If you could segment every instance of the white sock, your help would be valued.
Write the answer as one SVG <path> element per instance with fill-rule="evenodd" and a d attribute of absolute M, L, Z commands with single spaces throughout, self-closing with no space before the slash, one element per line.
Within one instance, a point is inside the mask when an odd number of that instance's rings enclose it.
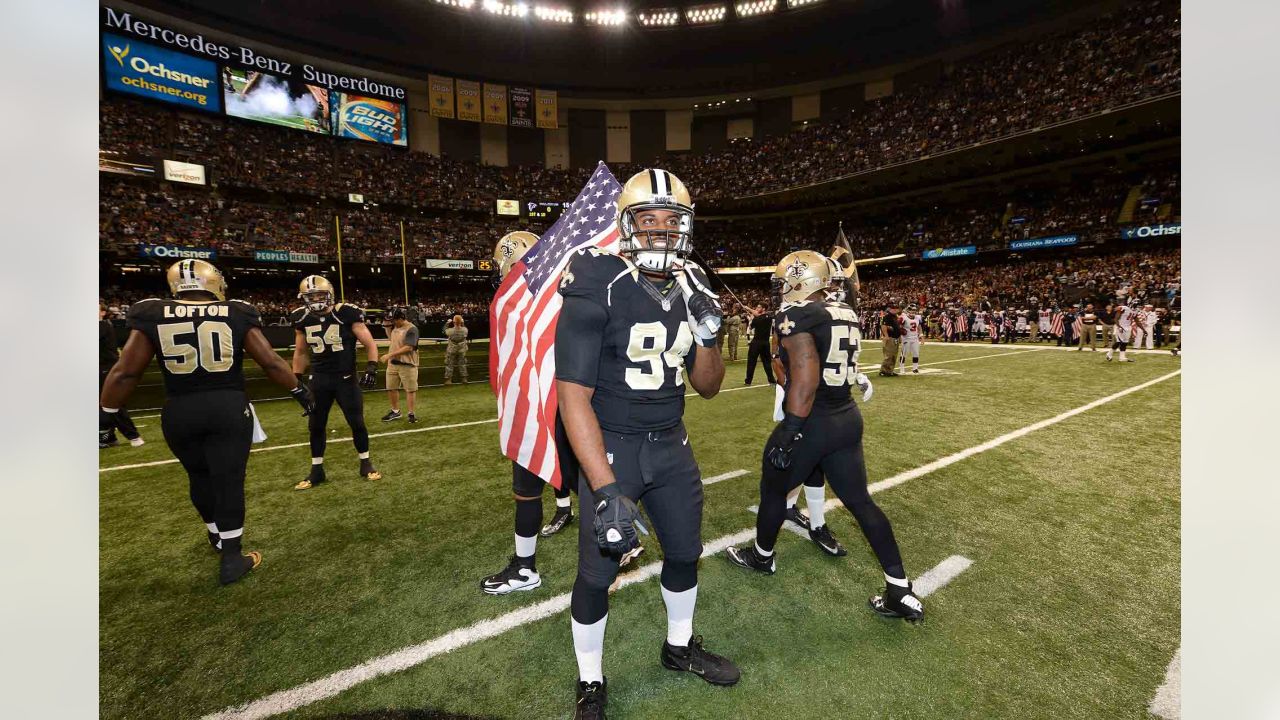
<path fill-rule="evenodd" d="M 885 578 L 887 583 L 900 587 L 906 588 L 910 585 L 909 581 L 906 577 L 900 578 L 894 578 L 885 573 Z"/>
<path fill-rule="evenodd" d="M 687 590 L 679 592 L 670 591 L 665 587 L 661 587 L 661 593 L 666 607 L 668 627 L 667 636 L 667 643 L 676 647 L 687 647 L 693 632 L 693 619 L 697 596 L 697 585 Z"/>
<path fill-rule="evenodd" d="M 370 455 L 371 454 L 368 451 L 364 452 L 358 453 L 358 457 L 360 460 L 364 460 L 369 459 Z"/>
<path fill-rule="evenodd" d="M 219 532 L 216 523 L 205 523 L 207 528 L 208 532 L 215 534 Z"/>
<path fill-rule="evenodd" d="M 220 531 L 219 534 L 221 540 L 225 540 L 237 538 L 243 536 L 243 527 L 234 530 L 226 531 Z"/>
<path fill-rule="evenodd" d="M 558 497 L 556 499 L 556 506 L 559 508 L 566 508 L 570 507 L 571 503 L 571 497 L 569 496 L 562 497 L 564 498 Z"/>
<path fill-rule="evenodd" d="M 797 502 L 798 497 L 798 493 L 796 493 L 788 496 L 786 500 L 786 508 L 789 510 L 795 506 Z"/>
<path fill-rule="evenodd" d="M 534 555 L 536 551 L 537 535 L 530 537 L 525 537 L 515 534 L 515 548 L 517 557 L 526 558 Z"/>
<path fill-rule="evenodd" d="M 311 460 L 312 465 L 322 465 L 324 461 L 324 457 L 313 457 Z"/>
<path fill-rule="evenodd" d="M 586 625 L 582 624 L 571 618 L 571 628 L 575 653 L 579 670 L 579 680 L 589 683 L 594 682 L 603 682 L 602 661 L 604 638 L 607 619 L 607 614 L 594 624 Z"/>
<path fill-rule="evenodd" d="M 811 528 L 817 528 L 822 527 L 825 523 L 825 490 L 824 486 L 812 487 L 805 485 L 804 491 Z"/>
<path fill-rule="evenodd" d="M 1127 362 L 1126 351 L 1121 350 L 1119 354 L 1119 360 L 1122 362 Z"/>
<path fill-rule="evenodd" d="M 755 546 L 756 552 L 763 557 L 770 557 L 773 553 L 773 551 L 766 551 L 761 548 L 756 541 Z"/>

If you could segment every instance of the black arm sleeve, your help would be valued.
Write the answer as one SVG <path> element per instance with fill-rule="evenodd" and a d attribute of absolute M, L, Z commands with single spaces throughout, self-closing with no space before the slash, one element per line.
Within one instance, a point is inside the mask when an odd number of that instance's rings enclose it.
<path fill-rule="evenodd" d="M 555 343 L 556 379 L 594 388 L 596 384 L 605 328 L 608 314 L 604 307 L 593 301 L 579 296 L 566 296 L 559 314 Z"/>
<path fill-rule="evenodd" d="M 406 331 L 404 337 L 404 344 L 411 347 L 416 351 L 419 339 L 419 335 L 416 326 L 410 326 Z"/>

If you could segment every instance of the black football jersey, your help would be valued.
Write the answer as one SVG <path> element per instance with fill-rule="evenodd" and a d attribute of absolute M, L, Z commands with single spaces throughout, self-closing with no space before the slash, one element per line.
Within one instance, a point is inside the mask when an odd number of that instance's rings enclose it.
<path fill-rule="evenodd" d="M 242 366 L 246 335 L 251 328 L 262 326 L 256 307 L 238 300 L 216 301 L 186 301 L 174 299 L 147 299 L 134 304 L 129 309 L 127 323 L 130 328 L 145 334 L 155 348 L 167 393 L 171 395 L 213 390 L 245 390 Z"/>
<path fill-rule="evenodd" d="M 774 317 L 774 330 L 782 339 L 801 333 L 807 333 L 813 336 L 822 367 L 813 407 L 815 412 L 825 413 L 843 409 L 852 402 L 851 393 L 857 371 L 857 358 L 860 350 L 861 334 L 857 315 L 848 304 L 833 302 L 806 301 L 782 305 Z M 785 347 L 780 347 L 780 357 L 790 377 L 791 368 Z"/>
<path fill-rule="evenodd" d="M 359 307 L 339 302 L 326 314 L 316 314 L 304 307 L 294 310 L 290 317 L 291 326 L 302 332 L 310 351 L 312 373 L 337 374 L 351 374 L 355 373 L 356 338 L 353 331 L 354 324 L 364 322 L 364 313 Z"/>
<path fill-rule="evenodd" d="M 676 426 L 682 419 L 686 389 L 682 371 L 692 366 L 695 355 L 693 336 L 688 324 L 684 298 L 673 280 L 657 286 L 617 255 L 587 250 L 574 256 L 561 278 L 560 292 L 564 301 L 556 329 L 556 378 L 594 388 L 593 407 L 603 430 L 628 433 L 662 430 Z"/>

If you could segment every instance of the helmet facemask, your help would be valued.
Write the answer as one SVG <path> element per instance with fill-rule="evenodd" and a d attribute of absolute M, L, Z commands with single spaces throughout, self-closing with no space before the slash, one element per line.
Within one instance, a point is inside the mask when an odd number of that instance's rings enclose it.
<path fill-rule="evenodd" d="M 317 290 L 299 294 L 309 311 L 320 314 L 327 312 L 333 307 L 334 303 L 332 292 L 327 290 Z"/>
<path fill-rule="evenodd" d="M 628 206 L 619 215 L 619 253 L 629 258 L 640 270 L 662 274 L 670 274 L 680 269 L 693 251 L 692 239 L 693 209 L 687 206 L 673 203 L 645 203 Z M 651 211 L 664 211 L 675 214 L 678 219 L 675 226 L 668 224 L 661 228 L 644 228 L 640 216 Z M 660 216 L 660 222 L 669 220 L 670 216 Z M 639 242 L 644 237 L 644 243 Z"/>

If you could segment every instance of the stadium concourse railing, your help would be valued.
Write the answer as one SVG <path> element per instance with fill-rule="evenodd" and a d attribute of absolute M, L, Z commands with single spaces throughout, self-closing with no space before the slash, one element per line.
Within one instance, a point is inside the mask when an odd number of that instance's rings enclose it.
<path fill-rule="evenodd" d="M 864 176 L 973 149 L 995 144 L 1053 129 L 1064 127 L 1110 114 L 1144 106 L 1179 97 L 1181 91 L 1176 91 L 1157 96 L 1115 106 L 1084 115 L 989 139 L 957 146 L 941 151 L 815 181 L 751 194 L 734 196 L 733 200 L 746 200 L 766 197 L 809 189 Z"/>

